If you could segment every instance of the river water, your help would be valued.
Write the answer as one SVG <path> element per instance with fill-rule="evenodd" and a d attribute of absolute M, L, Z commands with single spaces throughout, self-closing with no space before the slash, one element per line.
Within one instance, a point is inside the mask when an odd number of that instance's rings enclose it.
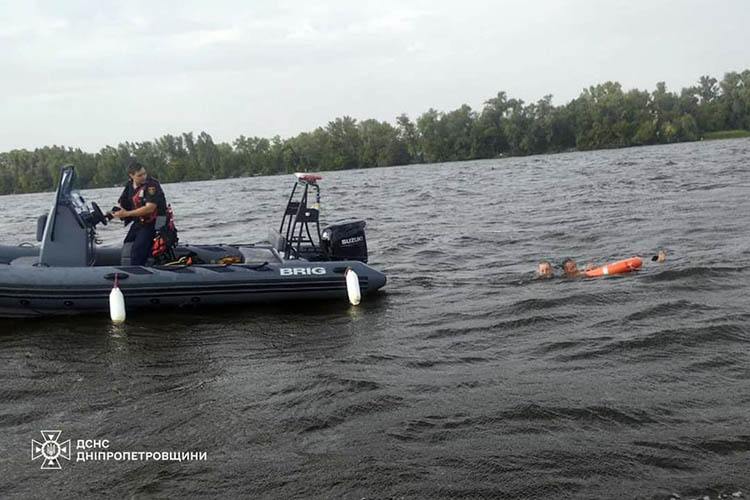
<path fill-rule="evenodd" d="M 470 162 L 323 173 L 323 219 L 330 222 L 347 217 L 366 218 L 372 266 L 388 274 L 385 291 L 355 308 L 342 301 L 134 315 L 118 328 L 105 316 L 0 321 L 0 431 L 0 497 L 5 498 L 573 498 L 686 498 L 750 493 L 750 221 L 750 140 L 723 141 Z M 262 240 L 268 226 L 277 225 L 293 178 L 285 176 L 165 185 L 184 243 L 214 243 Z M 605 262 L 635 255 L 647 261 L 639 273 L 598 279 L 533 280 L 535 264 L 543 259 Z M 0 227 L 4 244 L 32 240 L 36 216 L 47 209 L 52 197 L 48 193 L 0 197 Z M 71 438 L 72 460 L 59 458 L 61 470 L 39 470 L 43 459 L 31 460 L 31 440 L 43 441 L 41 430 L 61 430 L 58 443 Z M 123 459 L 122 452 L 195 452 L 184 461 Z M 117 197 L 118 189 L 85 190 L 84 196 L 108 207 Z M 106 245 L 124 237 L 123 228 L 110 225 L 99 232 Z M 665 248 L 668 261 L 657 265 L 647 258 Z M 77 448 L 78 440 L 92 440 L 99 448 Z"/>

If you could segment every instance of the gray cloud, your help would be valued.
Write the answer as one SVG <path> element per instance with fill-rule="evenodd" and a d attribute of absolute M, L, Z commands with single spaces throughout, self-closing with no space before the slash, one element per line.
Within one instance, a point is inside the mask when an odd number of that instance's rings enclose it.
<path fill-rule="evenodd" d="M 692 84 L 703 73 L 721 77 L 724 71 L 750 68 L 744 48 L 749 44 L 750 5 L 728 0 L 707 4 L 694 1 L 657 1 L 601 2 L 583 0 L 538 2 L 399 2 L 388 0 L 375 3 L 329 2 L 131 2 L 115 5 L 87 0 L 68 3 L 0 3 L 0 64 L 4 75 L 0 82 L 0 150 L 57 143 L 91 150 L 126 140 L 147 140 L 167 133 L 206 130 L 217 140 L 231 140 L 240 135 L 294 135 L 346 114 L 362 119 L 371 117 L 391 121 L 403 111 L 414 117 L 430 107 L 448 111 L 466 103 L 477 109 L 500 89 L 528 101 L 552 92 L 558 104 L 573 98 L 587 85 L 617 79 L 626 87 L 652 88 L 661 79 L 674 89 Z"/>

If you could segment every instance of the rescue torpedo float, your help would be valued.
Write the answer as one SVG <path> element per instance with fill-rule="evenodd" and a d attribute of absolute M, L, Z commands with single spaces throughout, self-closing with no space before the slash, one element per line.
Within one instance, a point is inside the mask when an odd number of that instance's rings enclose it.
<path fill-rule="evenodd" d="M 611 275 L 622 274 L 639 269 L 642 265 L 642 260 L 638 257 L 631 257 L 586 271 L 583 274 L 587 277 L 597 277 Z"/>

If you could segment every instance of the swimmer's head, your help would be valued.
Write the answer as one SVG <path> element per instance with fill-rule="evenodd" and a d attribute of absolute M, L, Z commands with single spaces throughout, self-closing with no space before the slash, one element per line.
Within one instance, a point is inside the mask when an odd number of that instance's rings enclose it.
<path fill-rule="evenodd" d="M 538 265 L 538 276 L 544 278 L 552 278 L 553 276 L 552 264 L 548 261 L 541 261 Z"/>
<path fill-rule="evenodd" d="M 575 262 L 572 258 L 566 258 L 562 263 L 561 268 L 562 266 L 563 271 L 566 276 L 575 276 L 579 273 L 577 266 Z"/>
<path fill-rule="evenodd" d="M 664 262 L 666 259 L 666 255 L 664 251 L 665 250 L 659 249 L 657 255 L 656 255 L 652 257 L 652 261 L 659 262 Z"/>

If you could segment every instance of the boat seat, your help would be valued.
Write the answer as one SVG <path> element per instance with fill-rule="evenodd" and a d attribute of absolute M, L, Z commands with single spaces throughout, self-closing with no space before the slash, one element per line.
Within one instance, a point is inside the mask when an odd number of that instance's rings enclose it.
<path fill-rule="evenodd" d="M 279 252 L 284 252 L 286 245 L 286 240 L 279 232 L 272 228 L 270 228 L 268 232 L 267 240 L 271 245 L 273 247 Z"/>
<path fill-rule="evenodd" d="M 10 262 L 10 266 L 27 266 L 25 267 L 37 266 L 39 263 L 39 256 L 20 256 L 22 257 L 17 257 Z"/>

